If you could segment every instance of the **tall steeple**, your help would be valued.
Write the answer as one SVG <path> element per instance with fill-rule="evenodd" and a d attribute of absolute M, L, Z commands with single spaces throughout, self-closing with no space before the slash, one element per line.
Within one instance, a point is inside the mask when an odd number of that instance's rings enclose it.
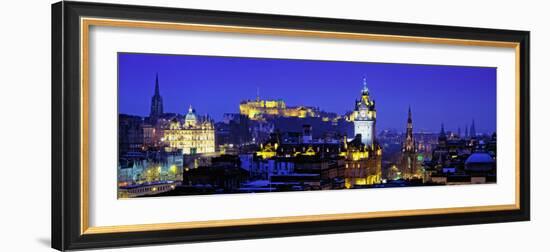
<path fill-rule="evenodd" d="M 150 123 L 155 124 L 159 118 L 163 115 L 163 100 L 160 94 L 159 82 L 158 73 L 156 74 L 155 87 L 154 94 L 151 101 L 150 118 Z"/>
<path fill-rule="evenodd" d="M 159 85 L 158 76 L 158 72 L 156 75 L 155 89 L 154 96 L 160 96 Z"/>
<path fill-rule="evenodd" d="M 404 151 L 407 152 L 413 152 L 415 148 L 414 144 L 415 146 L 413 135 L 413 127 L 412 114 L 410 106 L 409 105 L 408 114 L 407 124 L 406 133 L 404 147 Z"/>
<path fill-rule="evenodd" d="M 412 117 L 411 108 L 409 104 L 408 113 L 408 125 L 409 123 L 412 129 Z"/>
<path fill-rule="evenodd" d="M 414 139 L 413 132 L 413 124 L 411 108 L 409 105 L 408 111 L 408 115 L 406 133 L 402 151 L 402 158 L 399 165 L 403 178 L 409 179 L 414 177 L 418 177 L 420 174 L 418 168 L 417 170 L 418 164 L 418 155 L 416 147 L 416 143 Z"/>
<path fill-rule="evenodd" d="M 473 118 L 472 121 L 472 123 L 470 129 L 470 134 L 472 138 L 475 138 L 476 136 L 475 122 Z"/>

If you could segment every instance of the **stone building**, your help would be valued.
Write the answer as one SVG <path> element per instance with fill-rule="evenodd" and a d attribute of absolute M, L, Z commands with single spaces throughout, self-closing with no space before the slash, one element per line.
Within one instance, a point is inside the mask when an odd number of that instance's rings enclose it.
<path fill-rule="evenodd" d="M 182 150 L 182 154 L 193 154 L 210 153 L 215 152 L 215 131 L 214 122 L 208 116 L 204 117 L 199 117 L 190 105 L 188 112 L 182 122 L 177 118 L 172 119 L 169 125 L 169 128 L 164 130 L 164 134 L 163 141 L 169 149 L 174 150 L 172 149 Z"/>

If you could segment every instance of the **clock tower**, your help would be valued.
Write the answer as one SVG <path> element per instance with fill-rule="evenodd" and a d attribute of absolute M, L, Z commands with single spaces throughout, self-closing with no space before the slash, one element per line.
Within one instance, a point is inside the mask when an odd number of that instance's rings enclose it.
<path fill-rule="evenodd" d="M 371 99 L 369 91 L 367 85 L 366 78 L 363 78 L 363 88 L 361 91 L 361 95 L 360 99 L 356 101 L 355 109 L 352 115 L 352 117 L 354 124 L 354 135 L 361 134 L 361 142 L 367 146 L 372 148 L 375 141 L 375 133 L 376 117 L 375 102 Z"/>

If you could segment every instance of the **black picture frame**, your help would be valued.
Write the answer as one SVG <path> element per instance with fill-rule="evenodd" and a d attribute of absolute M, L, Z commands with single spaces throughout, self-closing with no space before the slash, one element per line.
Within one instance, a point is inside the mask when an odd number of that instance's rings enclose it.
<path fill-rule="evenodd" d="M 520 221 L 528 221 L 530 217 L 530 143 L 529 42 L 530 36 L 528 31 L 521 31 L 383 22 L 244 13 L 127 5 L 72 2 L 65 1 L 52 4 L 52 172 L 52 217 L 52 247 L 59 250 L 66 250 L 166 243 L 261 238 L 396 229 Z M 299 222 L 276 224 L 248 225 L 221 227 L 93 234 L 81 234 L 81 172 L 79 168 L 81 161 L 81 113 L 80 106 L 81 94 L 80 77 L 80 18 L 89 16 L 107 18 L 224 25 L 341 32 L 474 40 L 487 40 L 519 43 L 520 58 L 519 73 L 519 120 L 520 124 L 519 141 L 519 209 L 509 210 L 372 218 L 347 220 Z"/>

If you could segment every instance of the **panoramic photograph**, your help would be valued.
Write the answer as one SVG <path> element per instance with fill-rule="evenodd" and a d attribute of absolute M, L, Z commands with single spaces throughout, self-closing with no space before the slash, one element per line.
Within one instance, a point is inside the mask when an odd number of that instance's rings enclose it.
<path fill-rule="evenodd" d="M 288 59 L 130 53 L 120 52 L 118 56 L 118 199 L 124 198 L 327 190 L 370 189 L 397 187 L 460 185 L 495 183 L 497 174 L 496 95 L 497 68 L 491 67 L 432 65 Z"/>

